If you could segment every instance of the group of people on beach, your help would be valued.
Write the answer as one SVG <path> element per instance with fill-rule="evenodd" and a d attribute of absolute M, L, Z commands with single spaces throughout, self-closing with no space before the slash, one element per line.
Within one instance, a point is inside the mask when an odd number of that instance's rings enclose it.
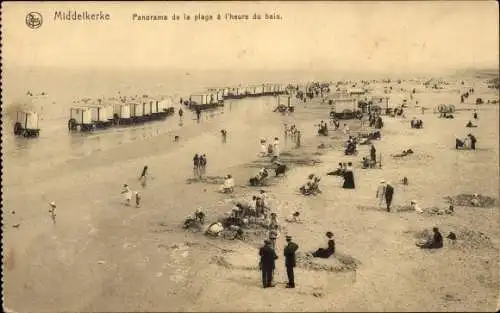
<path fill-rule="evenodd" d="M 205 175 L 207 162 L 206 154 L 198 154 L 197 152 L 193 158 L 193 173 L 195 178 L 200 179 Z"/>

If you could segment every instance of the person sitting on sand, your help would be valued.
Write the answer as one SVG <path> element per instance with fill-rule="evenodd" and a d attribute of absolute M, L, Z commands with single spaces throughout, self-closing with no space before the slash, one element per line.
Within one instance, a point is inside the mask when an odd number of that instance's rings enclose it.
<path fill-rule="evenodd" d="M 475 136 L 469 133 L 467 136 L 470 138 L 470 144 L 471 142 L 470 146 L 473 151 L 474 149 L 475 151 L 476 147 L 477 140 Z"/>
<path fill-rule="evenodd" d="M 474 124 L 473 124 L 470 119 L 466 125 L 467 128 L 474 128 L 478 126 Z"/>
<path fill-rule="evenodd" d="M 328 258 L 335 253 L 335 242 L 333 238 L 333 233 L 329 231 L 326 234 L 328 241 L 327 248 L 320 248 L 314 252 L 312 254 L 313 257 L 320 258 Z"/>
<path fill-rule="evenodd" d="M 340 176 L 342 176 L 345 170 L 343 163 L 338 163 L 338 166 L 336 170 L 334 171 L 328 172 L 327 175 Z"/>
<path fill-rule="evenodd" d="M 285 221 L 289 223 L 302 223 L 302 220 L 300 218 L 300 212 L 296 211 L 291 215 L 285 218 Z"/>
<path fill-rule="evenodd" d="M 474 195 L 473 193 L 473 197 L 470 201 L 470 204 L 474 207 L 479 207 L 480 205 L 479 196 L 476 192 Z"/>
<path fill-rule="evenodd" d="M 363 157 L 362 160 L 362 168 L 364 169 L 368 169 L 370 166 L 370 162 L 367 157 Z"/>
<path fill-rule="evenodd" d="M 391 155 L 394 157 L 404 157 L 406 156 L 414 153 L 412 149 L 410 147 L 409 149 L 403 150 L 401 154 L 397 154 Z"/>
<path fill-rule="evenodd" d="M 287 166 L 279 161 L 276 160 L 274 163 L 275 167 L 275 175 L 276 177 L 280 175 L 284 175 L 287 169 Z"/>
<path fill-rule="evenodd" d="M 415 200 L 412 200 L 410 203 L 411 208 L 417 213 L 421 214 L 425 212 L 424 211 L 418 204 Z"/>
<path fill-rule="evenodd" d="M 225 176 L 224 184 L 220 187 L 220 191 L 224 193 L 232 193 L 234 189 L 234 180 L 230 174 L 229 174 Z"/>
<path fill-rule="evenodd" d="M 423 249 L 438 249 L 443 247 L 443 238 L 437 227 L 433 227 L 433 237 L 422 242 L 416 243 L 417 246 Z"/>
<path fill-rule="evenodd" d="M 319 188 L 319 182 L 321 179 L 313 174 L 308 175 L 308 181 L 304 185 L 300 187 L 300 192 L 304 195 L 313 195 L 319 193 L 321 193 L 321 190 Z"/>
<path fill-rule="evenodd" d="M 208 235 L 216 237 L 224 230 L 223 224 L 219 222 L 215 222 L 213 223 L 212 223 L 208 226 L 206 231 L 205 232 L 206 235 Z"/>

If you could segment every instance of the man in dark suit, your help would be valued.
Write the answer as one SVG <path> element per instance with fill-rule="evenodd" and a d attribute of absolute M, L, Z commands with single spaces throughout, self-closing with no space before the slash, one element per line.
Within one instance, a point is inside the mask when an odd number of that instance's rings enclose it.
<path fill-rule="evenodd" d="M 296 243 L 292 242 L 292 240 L 291 236 L 286 236 L 287 245 L 285 246 L 284 250 L 285 262 L 285 266 L 287 270 L 288 282 L 287 288 L 295 288 L 294 273 L 294 267 L 296 266 L 296 262 L 295 253 L 298 249 L 298 245 Z"/>
<path fill-rule="evenodd" d="M 271 240 L 265 240 L 265 246 L 261 247 L 259 252 L 260 258 L 260 267 L 262 274 L 262 280 L 263 288 L 274 287 L 272 284 L 273 276 L 273 272 L 275 268 L 275 261 L 278 257 L 275 252 L 271 245 Z"/>
<path fill-rule="evenodd" d="M 390 209 L 392 201 L 394 192 L 394 188 L 388 183 L 386 184 L 385 193 L 385 197 L 387 208 L 387 212 L 390 212 L 391 208 Z"/>

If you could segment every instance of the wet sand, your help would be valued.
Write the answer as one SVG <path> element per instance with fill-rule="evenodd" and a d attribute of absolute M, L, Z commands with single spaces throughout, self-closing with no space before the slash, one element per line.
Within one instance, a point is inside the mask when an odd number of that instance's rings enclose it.
<path fill-rule="evenodd" d="M 457 207 L 454 216 L 421 216 L 411 212 L 388 212 L 376 210 L 375 190 L 380 179 L 390 180 L 395 188 L 394 207 L 401 206 L 416 198 L 423 207 L 446 206 L 443 197 L 466 193 L 478 193 L 498 198 L 498 105 L 484 105 L 479 108 L 480 126 L 472 131 L 478 139 L 478 151 L 455 151 L 454 135 L 463 136 L 471 130 L 463 127 L 473 114 L 468 111 L 457 112 L 454 120 L 439 119 L 428 110 L 423 116 L 424 129 L 410 129 L 409 119 L 385 117 L 381 141 L 375 141 L 377 151 L 383 155 L 383 169 L 359 169 L 360 158 L 368 153 L 368 146 L 360 146 L 358 157 L 345 157 L 338 144 L 341 132 L 331 134 L 331 138 L 317 137 L 314 125 L 327 116 L 328 107 L 315 102 L 299 105 L 292 117 L 270 112 L 273 105 L 262 100 L 259 105 L 234 105 L 230 114 L 202 122 L 196 131 L 186 131 L 177 145 L 171 144 L 172 134 L 164 134 L 93 154 L 47 170 L 30 182 L 4 189 L 4 206 L 16 210 L 16 215 L 4 214 L 5 226 L 4 250 L 9 252 L 5 273 L 6 305 L 18 311 L 236 311 L 320 311 L 343 310 L 374 311 L 493 310 L 497 304 L 499 282 L 498 271 L 498 206 L 491 208 Z M 261 289 L 259 271 L 225 267 L 214 262 L 214 258 L 235 253 L 242 255 L 242 267 L 252 267 L 258 263 L 258 245 L 252 242 L 212 240 L 180 229 L 184 218 L 200 206 L 206 210 L 208 222 L 213 221 L 231 208 L 231 197 L 250 196 L 259 189 L 246 186 L 248 178 L 259 170 L 251 162 L 258 160 L 259 138 L 279 136 L 283 150 L 304 159 L 317 159 L 323 162 L 312 166 L 294 165 L 288 174 L 266 189 L 271 197 L 270 206 L 277 211 L 280 222 L 299 205 L 305 223 L 285 225 L 302 252 L 314 250 L 325 244 L 324 233 L 329 230 L 334 233 L 338 252 L 353 257 L 361 262 L 357 270 L 337 273 L 296 269 L 296 290 L 285 289 L 281 283 L 286 280 L 282 254 L 284 234 L 278 239 L 277 288 Z M 416 248 L 414 233 L 437 225 L 445 236 L 449 231 L 476 230 L 488 235 L 471 248 L 445 247 L 438 251 L 426 251 Z M 220 177 L 232 173 L 237 185 L 233 196 L 217 194 L 218 184 L 186 182 L 192 175 L 192 155 L 206 152 L 208 160 L 207 175 Z M 134 191 L 139 189 L 137 178 L 146 163 L 153 177 L 141 192 L 143 196 L 142 208 L 121 206 L 121 185 L 128 182 Z M 356 190 L 342 190 L 340 178 L 324 175 L 342 161 L 355 163 Z M 302 148 L 295 149 L 283 139 L 283 122 L 293 120 L 302 132 Z M 309 173 L 320 174 L 322 194 L 307 198 L 297 193 Z M 418 94 L 420 104 L 432 109 L 436 101 L 432 92 Z M 57 201 L 57 224 L 53 226 L 48 213 L 48 201 Z M 389 156 L 409 147 L 416 153 L 403 159 L 394 159 Z M 314 155 L 320 142 L 335 145 L 318 155 Z M 456 104 L 456 93 L 442 91 L 439 95 Z M 219 132 L 223 127 L 229 131 L 228 143 L 222 144 Z M 407 117 L 421 116 L 420 109 L 409 107 Z M 405 175 L 411 183 L 406 187 L 397 182 Z M 349 121 L 351 129 L 359 128 L 358 121 Z M 488 91 L 476 90 L 478 96 Z M 19 229 L 11 226 L 21 222 Z"/>

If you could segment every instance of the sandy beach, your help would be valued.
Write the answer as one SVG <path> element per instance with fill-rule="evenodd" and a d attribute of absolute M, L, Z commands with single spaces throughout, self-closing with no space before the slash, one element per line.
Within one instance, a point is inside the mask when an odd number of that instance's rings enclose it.
<path fill-rule="evenodd" d="M 190 113 L 184 117 L 183 126 L 128 142 L 50 167 L 27 179 L 16 180 L 16 173 L 10 170 L 8 158 L 4 160 L 4 238 L 4 271 L 5 305 L 17 312 L 90 311 L 460 311 L 493 311 L 497 306 L 499 285 L 498 262 L 500 243 L 498 203 L 491 207 L 456 206 L 454 215 L 417 214 L 403 209 L 415 198 L 423 208 L 447 207 L 446 197 L 476 193 L 498 199 L 499 104 L 474 105 L 475 98 L 498 99 L 497 90 L 483 87 L 479 79 L 466 81 L 477 86 L 474 96 L 463 104 L 459 104 L 460 79 L 454 78 L 453 85 L 439 91 L 424 88 L 419 82 L 402 83 L 406 89 L 417 88 L 418 106 L 411 100 L 405 117 L 385 117 L 381 140 L 374 142 L 378 152 L 382 154 L 382 169 L 361 169 L 361 156 L 369 155 L 368 146 L 360 146 L 359 156 L 344 156 L 343 149 L 344 136 L 341 131 L 331 131 L 328 137 L 317 136 L 315 124 L 328 118 L 329 107 L 317 99 L 296 105 L 296 111 L 288 116 L 272 112 L 276 99 L 269 97 L 229 101 L 222 112 L 205 115 L 200 125 L 194 122 Z M 184 218 L 200 207 L 206 212 L 208 223 L 218 219 L 231 209 L 232 201 L 243 198 L 249 199 L 260 190 L 246 183 L 270 159 L 258 157 L 259 139 L 279 137 L 283 152 L 281 158 L 291 169 L 285 177 L 273 178 L 269 186 L 263 187 L 269 195 L 269 205 L 284 228 L 278 239 L 276 288 L 262 289 L 258 267 L 258 250 L 264 238 L 243 241 L 216 239 L 181 229 Z M 292 235 L 302 253 L 325 245 L 325 231 L 334 232 L 338 257 L 323 261 L 338 265 L 340 256 L 356 260 L 357 266 L 347 269 L 317 270 L 299 266 L 296 270 L 297 289 L 285 289 L 286 279 L 283 256 L 284 234 Z M 414 246 L 418 234 L 435 226 L 445 235 L 452 231 L 459 237 L 453 246 L 447 240 L 443 249 L 425 250 Z M 479 127 L 472 130 L 478 140 L 477 151 L 456 151 L 454 139 L 470 132 L 464 125 L 472 118 L 472 109 L 478 109 Z M 375 193 L 380 179 L 389 180 L 395 188 L 394 209 L 390 214 L 377 208 Z M 341 177 L 325 175 L 339 163 L 352 161 L 355 167 L 356 190 L 343 190 Z M 199 152 L 208 154 L 207 179 L 192 182 L 192 156 Z M 120 191 L 124 182 L 142 193 L 143 201 L 140 208 L 122 206 Z M 321 194 L 308 198 L 297 191 L 311 173 L 321 176 Z M 283 123 L 295 123 L 302 134 L 302 146 L 298 149 L 283 133 Z M 454 119 L 440 119 L 432 110 L 437 103 L 453 103 L 458 108 Z M 236 182 L 235 193 L 228 195 L 216 192 L 225 174 L 232 174 Z M 145 189 L 139 186 L 138 177 L 143 165 L 148 165 L 152 176 Z M 283 220 L 298 207 L 305 223 L 291 225 Z M 53 224 L 47 211 L 50 200 L 57 202 L 57 224 Z M 411 129 L 409 121 L 414 116 L 424 121 L 424 129 Z M 410 147 L 415 153 L 402 159 L 390 156 Z M 348 120 L 352 132 L 362 130 L 358 120 Z M 221 143 L 220 129 L 228 129 L 228 143 Z M 171 142 L 174 135 L 181 135 L 180 143 Z M 399 183 L 404 176 L 410 180 L 408 186 Z M 177 125 L 177 115 L 166 122 Z M 423 115 L 419 106 L 428 108 Z M 320 142 L 328 147 L 319 150 Z"/>

